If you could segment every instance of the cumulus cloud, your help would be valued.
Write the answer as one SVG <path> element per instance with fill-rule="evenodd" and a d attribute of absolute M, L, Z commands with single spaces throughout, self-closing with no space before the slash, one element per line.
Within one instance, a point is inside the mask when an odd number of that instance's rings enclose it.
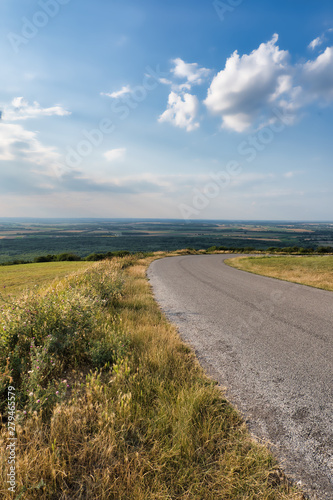
<path fill-rule="evenodd" d="M 101 95 L 104 96 L 111 97 L 109 98 L 116 99 L 123 97 L 121 96 L 127 95 L 132 93 L 132 89 L 131 89 L 130 85 L 124 85 L 120 90 L 112 92 L 113 93 L 105 93 L 101 92 Z"/>
<path fill-rule="evenodd" d="M 47 108 L 42 108 L 39 103 L 35 101 L 32 105 L 22 97 L 17 97 L 12 100 L 11 105 L 4 106 L 2 114 L 2 118 L 7 122 L 12 121 L 19 121 L 34 118 L 49 116 L 67 116 L 72 113 L 60 106 L 55 106 Z"/>
<path fill-rule="evenodd" d="M 259 127 L 270 118 L 272 108 L 278 106 L 281 99 L 287 103 L 293 90 L 292 83 L 292 70 L 289 64 L 289 51 L 281 50 L 277 45 L 278 37 L 276 33 L 271 40 L 262 44 L 248 55 L 247 54 L 240 56 L 236 50 L 226 62 L 225 68 L 214 77 L 208 91 L 207 97 L 204 102 L 208 109 L 214 114 L 221 115 L 223 126 L 238 132 L 243 132 L 256 122 Z"/>
<path fill-rule="evenodd" d="M 221 117 L 223 127 L 241 133 L 253 129 L 258 130 L 283 118 L 284 123 L 293 124 L 301 115 L 301 110 L 315 101 L 327 102 L 333 100 L 333 47 L 328 47 L 317 57 L 304 63 L 291 64 L 289 51 L 280 49 L 278 45 L 278 35 L 274 34 L 271 40 L 262 44 L 250 53 L 241 55 L 236 51 L 226 60 L 224 68 L 213 77 L 207 92 L 207 97 L 203 102 L 211 113 Z M 166 121 L 177 127 L 184 128 L 188 131 L 198 128 L 199 124 L 196 119 L 199 103 L 197 97 L 191 92 L 192 86 L 202 84 L 211 71 L 195 63 L 187 63 L 180 58 L 172 60 L 173 67 L 168 78 L 161 78 L 160 83 L 171 86 L 167 109 L 159 117 L 160 122 Z M 310 43 L 309 47 L 313 49 L 323 44 L 329 32 L 333 32 L 332 27 Z"/>
<path fill-rule="evenodd" d="M 167 108 L 159 117 L 158 122 L 168 122 L 177 127 L 184 128 L 188 131 L 193 131 L 199 127 L 199 123 L 195 121 L 198 112 L 199 102 L 196 96 L 189 93 L 193 85 L 201 85 L 210 73 L 209 69 L 202 67 L 197 63 L 187 63 L 180 58 L 172 59 L 173 66 L 170 71 L 170 78 L 160 78 L 158 82 L 171 87 L 171 91 L 169 95 Z M 179 80 L 185 80 L 180 83 Z"/>
<path fill-rule="evenodd" d="M 201 85 L 204 81 L 210 74 L 211 70 L 203 67 L 200 67 L 198 63 L 187 63 L 180 58 L 176 58 L 171 61 L 173 65 L 170 71 L 171 74 L 169 79 L 164 77 L 159 79 L 159 82 L 165 85 L 169 85 L 172 91 L 180 93 L 191 90 L 192 86 L 197 85 Z M 183 82 L 179 83 L 179 80 L 184 80 Z"/>
<path fill-rule="evenodd" d="M 333 99 L 333 47 L 327 47 L 323 53 L 318 56 L 315 60 L 306 62 L 303 67 L 303 83 L 305 87 L 308 87 L 308 91 L 312 93 L 314 98 L 323 98 L 327 100 Z"/>
<path fill-rule="evenodd" d="M 105 158 L 110 162 L 123 160 L 125 156 L 126 152 L 126 148 L 117 148 L 105 152 L 104 155 Z"/>
<path fill-rule="evenodd" d="M 184 128 L 188 131 L 193 131 L 199 127 L 199 123 L 195 121 L 198 110 L 199 102 L 196 96 L 186 93 L 180 95 L 172 91 L 169 95 L 167 108 L 160 116 L 158 120 L 160 122 L 168 122 L 177 127 Z"/>
<path fill-rule="evenodd" d="M 177 78 L 186 80 L 186 84 L 190 86 L 194 85 L 198 85 L 202 84 L 205 78 L 209 75 L 210 71 L 209 69 L 203 67 L 199 67 L 198 63 L 187 63 L 180 58 L 177 58 L 172 61 L 175 66 L 171 69 L 171 73 Z"/>

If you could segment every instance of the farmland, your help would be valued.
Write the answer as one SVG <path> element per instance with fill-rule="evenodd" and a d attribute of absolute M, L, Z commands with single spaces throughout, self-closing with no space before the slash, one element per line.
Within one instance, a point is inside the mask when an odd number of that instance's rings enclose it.
<path fill-rule="evenodd" d="M 33 261 L 37 256 L 67 252 L 71 252 L 83 257 L 95 252 L 103 252 L 125 250 L 132 252 L 172 251 L 182 248 L 206 249 L 213 246 L 223 246 L 227 248 L 237 248 L 268 249 L 273 247 L 280 248 L 298 246 L 306 249 L 324 246 L 333 246 L 333 223 L 288 222 L 228 221 L 219 220 L 213 221 L 200 220 L 196 221 L 139 219 L 23 219 L 1 218 L 0 223 L 0 263 L 16 260 Z"/>
<path fill-rule="evenodd" d="M 31 289 L 36 286 L 47 284 L 53 280 L 61 278 L 74 271 L 87 268 L 91 265 L 91 263 L 85 262 L 52 262 L 48 263 L 28 264 L 0 267 L 0 273 L 1 293 L 4 300 L 8 295 L 15 296 L 26 289 Z"/>

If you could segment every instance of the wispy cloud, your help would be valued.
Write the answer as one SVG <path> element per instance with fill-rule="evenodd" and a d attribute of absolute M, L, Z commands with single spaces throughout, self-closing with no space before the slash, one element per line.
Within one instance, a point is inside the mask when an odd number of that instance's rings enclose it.
<path fill-rule="evenodd" d="M 318 47 L 322 45 L 326 40 L 327 42 L 327 37 L 326 35 L 331 32 L 333 32 L 333 28 L 328 28 L 330 29 L 325 30 L 323 34 L 317 37 L 309 43 L 308 48 L 312 50 L 314 50 Z"/>
<path fill-rule="evenodd" d="M 125 95 L 131 94 L 132 92 L 130 85 L 124 85 L 120 90 L 112 92 L 113 93 L 107 93 L 101 92 L 101 95 L 109 97 L 113 99 L 117 99 Z"/>
<path fill-rule="evenodd" d="M 58 163 L 60 159 L 60 155 L 57 151 L 56 148 L 43 145 L 39 140 L 36 132 L 25 130 L 21 125 L 15 124 L 0 123 L 0 160 L 5 161 L 24 160 L 35 165 L 42 166 L 47 169 L 51 166 Z"/>
<path fill-rule="evenodd" d="M 107 161 L 111 162 L 116 161 L 120 161 L 124 159 L 125 157 L 126 152 L 126 148 L 117 148 L 115 149 L 109 150 L 104 153 L 104 157 L 105 157 Z"/>
<path fill-rule="evenodd" d="M 11 104 L 3 107 L 2 117 L 6 122 L 13 121 L 18 121 L 48 116 L 67 116 L 71 114 L 71 112 L 58 105 L 46 108 L 42 108 L 39 103 L 35 100 L 32 105 L 22 97 L 17 97 L 12 100 Z"/>
<path fill-rule="evenodd" d="M 317 47 L 321 45 L 323 42 L 324 41 L 322 36 L 320 37 L 318 37 L 311 41 L 309 45 L 307 46 L 312 50 L 313 50 Z"/>

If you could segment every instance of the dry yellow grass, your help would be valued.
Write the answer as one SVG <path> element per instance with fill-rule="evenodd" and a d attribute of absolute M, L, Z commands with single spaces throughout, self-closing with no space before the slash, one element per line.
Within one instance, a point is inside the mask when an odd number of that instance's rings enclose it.
<path fill-rule="evenodd" d="M 286 482 L 278 471 L 278 465 L 265 447 L 254 442 L 237 412 L 231 407 L 215 384 L 205 376 L 193 353 L 180 339 L 175 327 L 166 320 L 153 298 L 146 276 L 146 268 L 151 260 L 128 257 L 121 260 L 126 276 L 124 294 L 116 307 L 106 311 L 100 321 L 109 321 L 117 312 L 120 326 L 130 339 L 129 353 L 109 370 L 100 373 L 68 372 L 67 377 L 75 382 L 68 399 L 54 408 L 50 421 L 44 422 L 40 412 L 17 427 L 17 493 L 22 499 L 157 500 L 300 500 L 304 497 Z M 5 500 L 13 499 L 6 486 L 6 428 L 2 428 L 0 436 L 1 470 L 0 495 Z"/>
<path fill-rule="evenodd" d="M 225 262 L 233 267 L 246 271 L 275 278 L 333 291 L 333 255 L 327 255 L 325 256 L 291 256 L 257 257 L 240 257 L 229 259 Z"/>

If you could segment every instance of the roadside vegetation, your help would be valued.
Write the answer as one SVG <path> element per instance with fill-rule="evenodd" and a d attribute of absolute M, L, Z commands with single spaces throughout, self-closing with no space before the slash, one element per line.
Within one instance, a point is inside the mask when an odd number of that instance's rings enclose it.
<path fill-rule="evenodd" d="M 327 290 L 333 291 L 333 255 L 323 255 L 321 256 L 287 256 L 243 257 L 238 257 L 230 259 L 225 262 L 232 267 L 257 274 L 263 275 L 310 286 Z"/>
<path fill-rule="evenodd" d="M 153 297 L 146 275 L 147 265 L 163 253 L 151 257 L 140 255 L 119 257 L 95 263 L 51 284 L 26 293 L 3 304 L 0 319 L 0 382 L 1 406 L 0 455 L 0 496 L 4 499 L 18 499 L 181 500 L 303 499 L 302 495 L 289 485 L 269 451 L 251 438 L 241 417 L 230 405 L 214 382 L 205 376 L 193 353 L 180 339 L 175 328 L 164 317 Z M 12 419 L 7 403 L 8 387 L 14 388 L 16 417 L 16 493 L 9 492 L 7 480 L 8 440 L 8 424 Z M 185 249 L 181 254 L 192 252 Z"/>

